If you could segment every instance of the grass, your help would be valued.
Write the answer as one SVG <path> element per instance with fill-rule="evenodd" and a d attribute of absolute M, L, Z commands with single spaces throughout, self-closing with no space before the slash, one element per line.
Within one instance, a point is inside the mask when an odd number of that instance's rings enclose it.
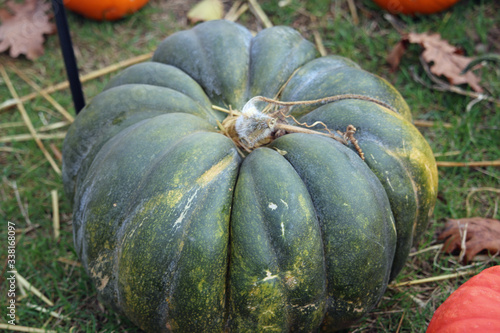
<path fill-rule="evenodd" d="M 1 220 L 0 285 L 1 323 L 6 323 L 7 285 L 7 251 L 4 240 L 7 236 L 7 221 L 14 222 L 17 230 L 16 265 L 18 272 L 55 304 L 50 307 L 28 290 L 23 296 L 18 288 L 17 316 L 19 325 L 42 328 L 59 332 L 137 332 L 129 321 L 105 309 L 96 298 L 96 290 L 91 284 L 73 249 L 71 218 L 72 209 L 63 191 L 61 178 L 50 166 L 35 143 L 31 141 L 0 143 L 0 210 Z M 386 78 L 399 89 L 412 109 L 414 119 L 435 121 L 432 128 L 420 128 L 436 154 L 437 161 L 471 161 L 496 160 L 500 157 L 499 106 L 482 101 L 472 106 L 470 97 L 429 89 L 414 81 L 411 75 L 411 67 L 421 76 L 425 76 L 419 62 L 420 46 L 410 46 L 397 72 L 391 72 L 384 58 L 401 37 L 381 11 L 369 0 L 355 0 L 360 22 L 355 25 L 346 2 L 337 0 L 316 2 L 292 0 L 287 7 L 279 7 L 276 1 L 261 1 L 262 6 L 274 25 L 291 25 L 313 42 L 313 28 L 317 27 L 328 53 L 349 57 L 366 69 Z M 170 1 L 152 0 L 144 9 L 132 16 L 117 22 L 94 22 L 69 13 L 69 21 L 81 73 L 85 74 L 131 57 L 153 51 L 158 42 L 173 32 L 189 27 L 184 16 L 194 1 Z M 466 168 L 465 167 L 439 168 L 439 199 L 428 229 L 415 250 L 426 249 L 438 243 L 436 236 L 448 218 L 460 218 L 476 216 L 498 219 L 499 194 L 486 188 L 499 188 L 500 169 L 491 167 Z M 425 32 L 438 32 L 452 44 L 460 46 L 470 56 L 500 52 L 498 11 L 500 6 L 499 2 L 463 0 L 450 10 L 436 15 L 396 18 L 404 31 Z M 397 332 L 423 332 L 434 311 L 468 276 L 458 278 L 404 287 L 389 287 L 379 305 L 348 332 Z M 47 38 L 44 55 L 33 63 L 22 58 L 13 60 L 0 53 L 0 64 L 11 62 L 42 88 L 66 80 L 56 35 Z M 448 274 L 464 268 L 456 256 L 439 253 L 432 250 L 412 256 L 395 283 Z M 64 121 L 63 117 L 40 96 L 24 104 L 35 128 Z M 22 121 L 18 110 L 12 108 L 0 111 L 0 137 L 28 133 L 26 126 L 13 126 Z M 483 86 L 499 99 L 500 93 L 500 68 L 489 66 L 480 71 Z M 61 236 L 55 240 L 53 232 L 51 190 L 58 191 L 61 223 Z M 84 83 L 87 102 L 100 91 L 111 75 L 106 76 Z M 22 96 L 34 90 L 7 68 L 17 93 Z M 71 97 L 68 89 L 50 95 L 67 109 L 73 111 Z M 240 17 L 239 22 L 254 30 L 260 29 L 259 22 L 248 12 Z M 475 262 L 470 270 L 477 272 L 486 267 L 500 263 L 498 258 Z M 29 307 L 28 303 L 38 305 L 68 317 L 64 321 Z M 0 79 L 0 103 L 12 97 L 4 81 Z M 51 154 L 61 149 L 62 139 L 44 140 L 45 147 L 54 144 L 55 150 L 48 148 Z M 442 123 L 452 123 L 452 128 L 445 128 Z"/>

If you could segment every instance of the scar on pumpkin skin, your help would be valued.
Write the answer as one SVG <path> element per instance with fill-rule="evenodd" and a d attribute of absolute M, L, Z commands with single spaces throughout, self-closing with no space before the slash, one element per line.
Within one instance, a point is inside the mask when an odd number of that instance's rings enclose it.
<path fill-rule="evenodd" d="M 206 186 L 209 183 L 232 163 L 234 156 L 231 154 L 225 157 L 216 164 L 206 171 L 197 179 L 196 183 L 202 187 Z"/>
<path fill-rule="evenodd" d="M 110 279 L 111 278 L 107 275 L 106 274 L 103 278 L 103 272 L 99 270 L 100 266 L 105 264 L 107 259 L 102 253 L 95 261 L 91 268 L 90 269 L 90 273 L 92 277 L 93 278 L 97 281 L 99 282 L 99 286 L 96 282 L 96 286 L 99 291 L 102 291 L 107 285 Z"/>

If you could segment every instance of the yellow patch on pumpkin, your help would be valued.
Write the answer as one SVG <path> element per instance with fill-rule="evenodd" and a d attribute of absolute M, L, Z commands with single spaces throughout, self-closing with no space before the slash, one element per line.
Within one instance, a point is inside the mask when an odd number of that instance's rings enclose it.
<path fill-rule="evenodd" d="M 208 184 L 217 176 L 231 164 L 233 160 L 233 155 L 228 155 L 220 161 L 202 174 L 197 180 L 196 182 L 199 186 L 204 187 Z"/>

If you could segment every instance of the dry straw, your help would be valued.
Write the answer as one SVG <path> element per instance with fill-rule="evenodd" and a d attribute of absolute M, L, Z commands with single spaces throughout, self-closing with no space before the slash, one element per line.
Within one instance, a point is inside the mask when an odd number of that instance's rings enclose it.
<path fill-rule="evenodd" d="M 141 55 L 128 59 L 119 62 L 87 74 L 80 77 L 82 83 L 98 78 L 102 76 L 116 71 L 122 68 L 130 66 L 134 64 L 148 60 L 152 57 L 153 53 L 151 52 Z M 27 101 L 31 100 L 39 96 L 39 92 L 35 92 L 19 98 L 19 100 L 16 99 L 7 101 L 0 106 L 0 111 L 17 105 L 19 101 L 23 103 Z M 41 90 L 43 92 L 48 94 L 69 88 L 69 81 L 65 81 Z"/>
<path fill-rule="evenodd" d="M 19 98 L 15 89 L 6 71 L 5 70 L 4 66 L 0 65 L 0 71 L 9 90 L 12 96 L 16 101 L 18 109 L 21 114 L 22 118 L 36 143 L 55 172 L 59 175 L 61 175 L 61 171 L 59 167 L 47 150 L 38 135 L 33 125 L 23 104 Z"/>
<path fill-rule="evenodd" d="M 19 284 L 38 297 L 49 306 L 54 306 L 54 303 L 47 298 L 44 294 L 30 283 L 22 276 L 17 272 L 16 273 L 16 277 Z"/>
<path fill-rule="evenodd" d="M 71 123 L 74 121 L 74 117 L 70 114 L 54 99 L 46 92 L 41 89 L 37 84 L 28 78 L 26 74 L 19 70 L 15 65 L 11 63 L 8 67 L 12 70 L 42 96 L 64 117 Z"/>
<path fill-rule="evenodd" d="M 60 235 L 60 223 L 59 212 L 58 195 L 57 190 L 52 190 L 51 193 L 52 202 L 53 214 L 53 222 L 54 236 L 55 240 L 58 240 Z"/>

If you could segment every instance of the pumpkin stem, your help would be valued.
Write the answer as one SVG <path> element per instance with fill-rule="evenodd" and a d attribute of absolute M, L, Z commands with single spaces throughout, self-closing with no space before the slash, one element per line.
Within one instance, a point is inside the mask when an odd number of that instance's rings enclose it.
<path fill-rule="evenodd" d="M 235 144 L 249 153 L 254 149 L 258 147 L 269 143 L 276 138 L 288 133 L 296 133 L 315 134 L 329 137 L 346 145 L 350 142 L 353 144 L 360 157 L 364 160 L 364 154 L 354 136 L 356 129 L 353 125 L 349 125 L 345 132 L 332 133 L 325 123 L 317 121 L 311 125 L 297 121 L 293 116 L 287 114 L 292 106 L 325 103 L 346 99 L 360 99 L 374 101 L 384 106 L 393 109 L 389 105 L 362 95 L 357 95 L 347 94 L 306 101 L 283 102 L 261 96 L 254 97 L 245 104 L 241 112 L 232 109 L 228 110 L 215 106 L 212 108 L 228 113 L 228 115 L 222 123 L 217 123 L 222 133 L 232 139 Z M 262 112 L 257 107 L 256 102 L 264 102 L 274 105 L 283 106 L 283 108 L 273 111 L 267 105 Z M 311 129 L 311 128 L 321 124 L 327 133 Z M 298 126 L 289 124 L 285 118 L 291 118 Z M 239 150 L 240 154 L 244 153 Z"/>
<path fill-rule="evenodd" d="M 346 132 L 343 133 L 339 131 L 337 132 L 342 135 L 347 142 L 347 140 L 349 141 L 353 144 L 355 148 L 362 160 L 365 160 L 364 155 L 364 154 L 358 143 L 357 139 L 354 138 L 354 133 L 356 132 L 356 128 L 352 125 L 348 125 L 346 129 Z"/>
<path fill-rule="evenodd" d="M 392 106 L 384 102 L 374 98 L 363 95 L 353 94 L 343 94 L 339 95 L 331 96 L 313 100 L 299 101 L 288 101 L 288 102 L 276 100 L 261 96 L 257 96 L 248 101 L 247 104 L 254 100 L 254 99 L 266 102 L 271 104 L 283 106 L 287 107 L 291 107 L 297 105 L 325 104 L 342 100 L 349 99 L 353 99 L 369 101 L 377 104 L 389 109 L 394 112 L 398 112 Z"/>

